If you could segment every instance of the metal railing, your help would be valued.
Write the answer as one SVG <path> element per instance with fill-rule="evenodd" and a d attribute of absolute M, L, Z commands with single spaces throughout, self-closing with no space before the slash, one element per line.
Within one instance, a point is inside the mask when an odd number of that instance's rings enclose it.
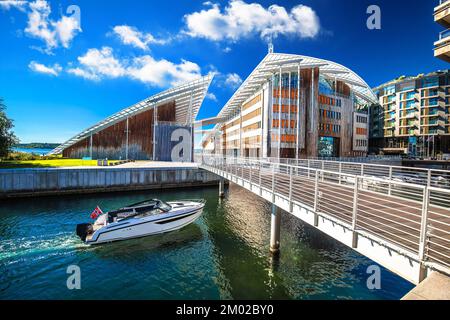
<path fill-rule="evenodd" d="M 386 180 L 402 182 L 429 186 L 447 189 L 450 189 L 450 170 L 444 170 L 399 166 L 394 166 L 378 164 L 323 160 L 303 159 L 286 159 L 268 158 L 267 160 L 271 162 L 279 162 L 303 167 L 319 169 L 356 175 L 361 176 L 382 178 Z"/>
<path fill-rule="evenodd" d="M 344 224 L 357 234 L 370 235 L 396 245 L 425 265 L 448 272 L 450 265 L 450 190 L 435 187 L 424 184 L 416 184 L 373 176 L 366 176 L 354 173 L 354 169 L 343 168 L 339 171 L 326 168 L 316 168 L 284 163 L 245 158 L 209 156 L 202 158 L 202 167 L 225 177 L 244 181 L 251 186 L 257 186 L 261 197 L 263 190 L 271 193 L 275 203 L 275 195 L 288 201 L 291 207 L 295 204 L 310 210 L 317 216 L 324 216 Z M 341 162 L 333 165 L 342 165 Z"/>

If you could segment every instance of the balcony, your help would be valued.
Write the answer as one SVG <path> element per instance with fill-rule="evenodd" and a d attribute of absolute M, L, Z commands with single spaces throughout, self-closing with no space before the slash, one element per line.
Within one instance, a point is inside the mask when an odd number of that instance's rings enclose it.
<path fill-rule="evenodd" d="M 439 5 L 434 9 L 434 21 L 442 25 L 447 28 L 450 28 L 450 1 L 448 0 L 441 0 Z"/>
<path fill-rule="evenodd" d="M 439 40 L 434 43 L 434 56 L 438 58 L 447 62 L 450 62 L 450 29 L 448 29 L 442 32 L 441 32 L 439 36 Z M 448 3 L 450 4 L 450 0 Z"/>

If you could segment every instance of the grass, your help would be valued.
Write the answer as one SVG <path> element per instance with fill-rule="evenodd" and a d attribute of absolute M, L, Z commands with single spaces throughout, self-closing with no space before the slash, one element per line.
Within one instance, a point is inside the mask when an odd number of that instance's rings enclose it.
<path fill-rule="evenodd" d="M 65 159 L 59 158 L 61 159 L 50 159 L 28 160 L 0 160 L 0 169 L 21 168 L 47 168 L 66 167 L 89 166 L 97 166 L 97 160 L 92 160 L 70 159 Z M 110 163 L 116 161 L 108 161 L 108 165 Z"/>

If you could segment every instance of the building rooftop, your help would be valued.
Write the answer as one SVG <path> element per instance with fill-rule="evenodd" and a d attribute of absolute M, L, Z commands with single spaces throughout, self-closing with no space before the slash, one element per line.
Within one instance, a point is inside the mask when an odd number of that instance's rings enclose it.
<path fill-rule="evenodd" d="M 391 80 L 372 89 L 375 91 L 390 85 L 398 84 L 409 81 L 420 79 L 425 77 L 429 77 L 436 76 L 448 73 L 450 73 L 450 69 L 446 69 L 448 70 L 440 70 L 428 73 L 429 74 L 421 74 L 414 76 L 401 76 L 393 80 Z"/>
<path fill-rule="evenodd" d="M 299 68 L 312 68 L 316 67 L 320 68 L 320 72 L 331 77 L 344 82 L 350 86 L 357 97 L 369 102 L 376 102 L 376 97 L 366 82 L 354 72 L 348 68 L 337 63 L 326 60 L 301 55 L 272 53 L 268 53 L 260 63 L 242 84 L 222 109 L 218 116 L 221 117 L 227 117 L 235 113 L 236 109 L 245 101 L 250 97 L 266 82 L 271 78 L 273 74 L 277 74 L 281 65 L 283 72 L 291 71 L 296 72 Z"/>

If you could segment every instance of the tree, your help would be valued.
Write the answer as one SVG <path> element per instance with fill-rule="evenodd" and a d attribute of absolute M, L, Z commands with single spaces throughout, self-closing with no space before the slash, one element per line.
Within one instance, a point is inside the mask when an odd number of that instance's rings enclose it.
<path fill-rule="evenodd" d="M 6 112 L 6 106 L 2 98 L 0 98 L 0 158 L 5 157 L 9 154 L 12 146 L 19 142 L 18 138 L 15 135 L 12 130 L 14 126 L 13 121 L 7 117 Z"/>

